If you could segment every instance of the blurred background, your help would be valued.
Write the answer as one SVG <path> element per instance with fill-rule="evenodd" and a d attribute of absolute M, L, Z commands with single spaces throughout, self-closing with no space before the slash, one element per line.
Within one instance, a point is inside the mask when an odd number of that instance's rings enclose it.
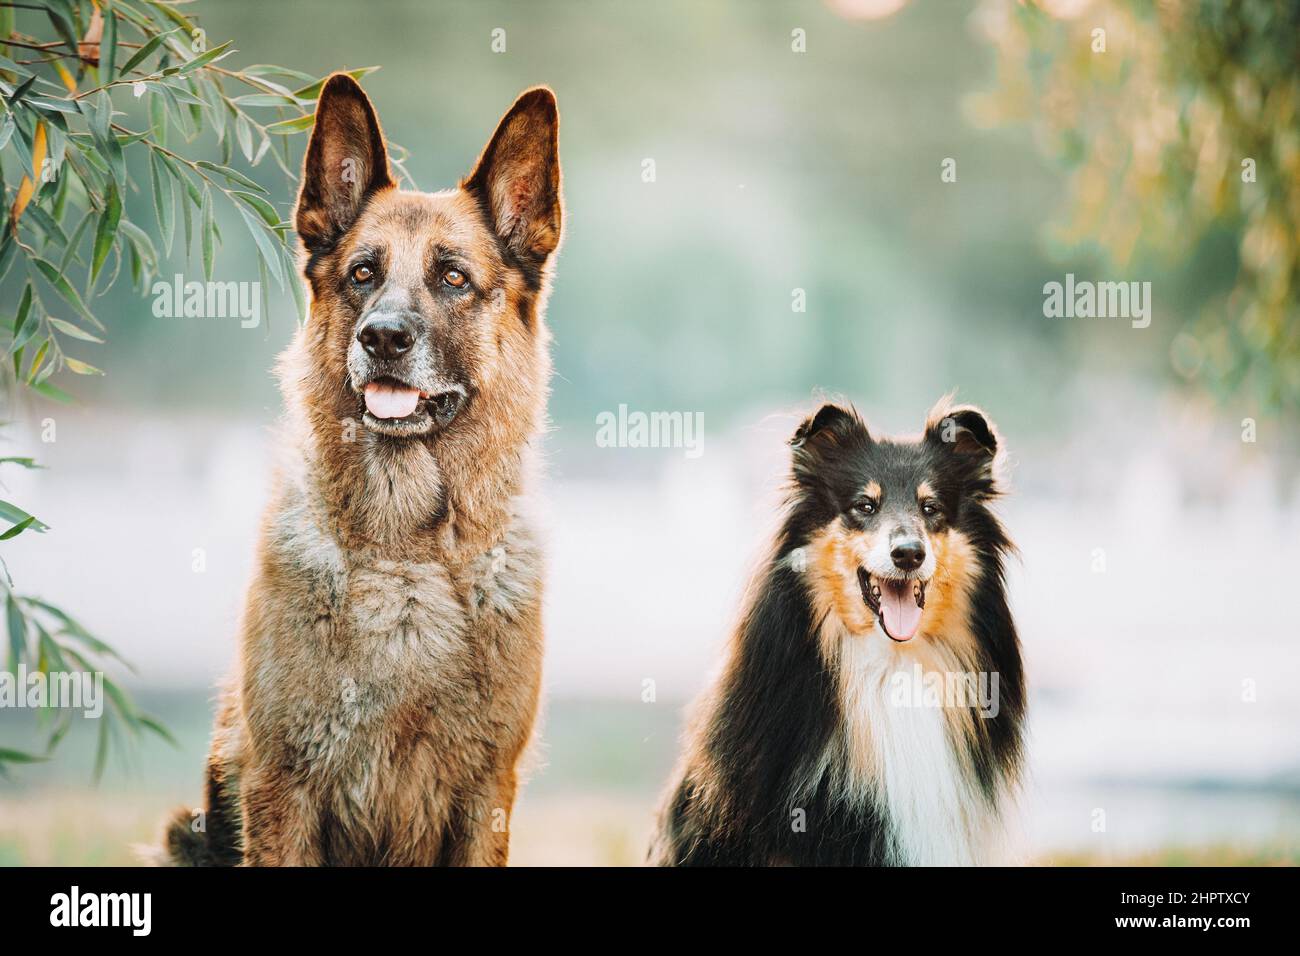
<path fill-rule="evenodd" d="M 641 860 L 687 704 L 708 680 L 750 566 L 770 529 L 788 438 L 801 414 L 824 392 L 850 398 L 879 431 L 917 431 L 935 399 L 952 388 L 995 418 L 1011 451 L 1013 489 L 1002 512 L 1023 553 L 1010 578 L 1031 684 L 1031 777 L 1024 797 L 1023 857 L 1031 862 L 1294 863 L 1300 859 L 1300 673 L 1293 580 L 1300 561 L 1299 449 L 1300 15 L 1294 3 L 1253 2 L 832 0 L 828 2 L 500 3 L 207 0 L 191 6 L 214 41 L 234 40 L 239 64 L 273 62 L 311 73 L 379 65 L 363 82 L 419 189 L 454 185 L 521 88 L 544 82 L 559 96 L 567 221 L 549 313 L 555 364 L 545 487 L 550 554 L 545 721 L 513 827 L 515 864 L 635 864 Z M 231 659 L 280 403 L 269 368 L 296 326 L 293 299 L 272 289 L 270 313 L 256 330 L 231 319 L 155 319 L 149 300 L 120 281 L 97 305 L 108 339 L 89 356 L 107 375 L 76 381 L 70 408 L 18 395 L 6 413 L 6 454 L 37 454 L 47 470 L 5 475 L 5 489 L 52 528 L 6 544 L 24 589 L 56 599 L 137 666 L 120 681 L 175 734 L 178 746 L 148 737 L 91 783 L 95 732 L 75 726 L 50 763 L 20 767 L 0 782 L 0 864 L 127 863 L 170 806 L 199 799 L 215 684 Z M 597 416 L 620 408 L 703 414 L 703 450 L 598 447 Z M 1150 282 L 1152 319 L 1045 317 L 1044 284 L 1075 280 Z M 256 251 L 231 217 L 215 278 L 256 278 Z M 239 162 L 287 215 L 294 184 L 272 167 Z M 37 740 L 28 712 L 0 710 L 0 745 Z M 57 442 L 41 442 L 42 421 L 57 420 Z M 178 250 L 163 275 L 188 270 Z"/>

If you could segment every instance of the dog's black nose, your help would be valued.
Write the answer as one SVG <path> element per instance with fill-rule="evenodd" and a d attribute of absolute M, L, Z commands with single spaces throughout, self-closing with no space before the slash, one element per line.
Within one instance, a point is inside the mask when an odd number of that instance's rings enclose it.
<path fill-rule="evenodd" d="M 925 558 L 925 549 L 923 543 L 918 539 L 913 538 L 903 540 L 894 545 L 891 551 L 891 557 L 895 566 L 902 571 L 909 572 L 916 570 L 923 562 Z"/>
<path fill-rule="evenodd" d="M 368 354 L 378 359 L 385 360 L 393 360 L 401 357 L 413 347 L 415 339 L 414 329 L 410 324 L 400 318 L 389 316 L 371 318 L 362 326 L 357 335 L 358 340 Z"/>

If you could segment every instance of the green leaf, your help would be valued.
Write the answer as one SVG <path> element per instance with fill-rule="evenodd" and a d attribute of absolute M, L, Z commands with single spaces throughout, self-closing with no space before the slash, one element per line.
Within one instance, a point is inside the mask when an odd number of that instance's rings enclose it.
<path fill-rule="evenodd" d="M 46 755 L 51 755 L 71 728 L 72 724 L 72 717 L 70 711 L 65 711 L 64 716 L 55 729 L 47 741 L 46 748 Z M 70 669 L 65 666 L 64 669 Z"/>
<path fill-rule="evenodd" d="M 19 341 L 24 332 L 26 326 L 30 323 L 34 326 L 39 324 L 39 319 L 31 313 L 31 307 L 33 300 L 33 293 L 31 283 L 26 283 L 20 300 L 19 307 L 12 324 L 13 334 L 13 343 L 10 348 L 11 352 L 15 351 L 30 338 L 31 333 L 29 333 Z"/>
<path fill-rule="evenodd" d="M 11 264 L 17 255 L 18 243 L 13 236 L 11 230 L 5 229 L 0 229 L 0 281 L 5 277 Z M 0 179 L 0 187 L 2 187 L 2 179 Z"/>
<path fill-rule="evenodd" d="M 159 225 L 161 239 L 166 253 L 170 254 L 174 232 L 174 184 L 169 171 L 163 168 L 157 153 L 150 151 L 150 166 L 154 206 Z"/>
<path fill-rule="evenodd" d="M 93 248 L 91 272 L 91 282 L 93 286 L 113 245 L 121 218 L 122 210 L 121 196 L 115 184 L 110 184 L 107 192 L 105 209 L 98 220 Z"/>
<path fill-rule="evenodd" d="M 8 520 L 12 522 L 20 522 L 32 516 L 27 513 L 27 512 L 13 504 L 0 499 L 0 517 Z M 48 526 L 38 520 L 34 524 L 34 530 L 41 531 L 48 530 Z"/>
<path fill-rule="evenodd" d="M 304 72 L 272 64 L 255 64 L 238 71 L 243 75 L 260 77 L 271 76 L 280 76 L 300 82 L 314 82 L 313 76 Z"/>
<path fill-rule="evenodd" d="M 232 102 L 242 107 L 300 107 L 305 104 L 290 94 L 285 95 L 260 93 L 261 94 L 249 94 L 235 98 Z"/>
<path fill-rule="evenodd" d="M 93 779 L 98 782 L 102 777 L 106 765 L 108 749 L 110 721 L 101 715 L 93 773 Z"/>
<path fill-rule="evenodd" d="M 70 322 L 49 315 L 48 320 L 52 326 L 65 334 L 77 339 L 102 344 L 104 340 L 84 330 Z"/>
<path fill-rule="evenodd" d="M 314 100 L 318 98 L 326 78 L 321 78 L 313 83 L 294 91 L 293 96 L 303 100 Z M 346 72 L 353 78 L 358 80 L 370 73 L 377 71 L 381 67 L 371 66 Z"/>
<path fill-rule="evenodd" d="M 215 231 L 215 226 L 213 222 L 213 203 L 210 189 L 205 189 L 201 211 L 200 237 L 201 241 L 203 267 L 206 280 L 211 281 L 213 270 Z"/>
<path fill-rule="evenodd" d="M 80 314 L 98 328 L 103 330 L 103 326 L 86 307 L 80 296 L 64 276 L 49 262 L 41 258 L 35 257 L 28 260 L 34 264 L 49 284 Z"/>
<path fill-rule="evenodd" d="M 115 660 L 133 672 L 135 667 L 107 644 L 91 635 L 87 629 L 59 607 L 37 598 L 27 596 L 20 599 L 28 607 L 37 609 L 47 614 L 59 622 L 61 628 L 59 635 L 69 638 L 84 646 L 91 652 L 102 657 Z M 84 661 L 79 654 L 65 647 L 64 652 Z M 87 667 L 87 671 L 95 668 Z"/>
<path fill-rule="evenodd" d="M 254 153 L 252 160 L 252 165 L 256 166 L 265 154 L 270 149 L 271 143 L 270 138 L 262 133 L 261 141 Z"/>
<path fill-rule="evenodd" d="M 120 223 L 120 230 L 126 237 L 137 254 L 141 256 L 145 264 L 150 271 L 156 271 L 158 263 L 158 254 L 149 235 L 127 219 L 123 218 Z"/>
<path fill-rule="evenodd" d="M 227 166 L 222 165 L 198 159 L 195 164 L 201 168 L 218 173 L 233 183 L 261 193 L 267 193 L 266 189 L 256 182 L 245 175 Z"/>
<path fill-rule="evenodd" d="M 105 676 L 103 680 L 104 689 L 121 717 L 127 721 L 130 725 L 134 726 L 138 720 L 136 709 L 128 697 L 114 681 Z"/>
<path fill-rule="evenodd" d="M 224 94 L 216 82 L 201 82 L 197 88 L 201 97 L 205 102 L 211 121 L 210 126 L 219 143 L 224 140 L 227 115 L 229 108 Z"/>
<path fill-rule="evenodd" d="M 47 337 L 42 343 L 31 363 L 26 378 L 26 382 L 29 386 L 39 379 L 37 374 L 41 372 L 43 361 L 48 353 L 51 340 Z"/>
<path fill-rule="evenodd" d="M 102 11 L 104 22 L 100 46 L 100 60 L 99 65 L 101 83 L 107 83 L 113 81 L 116 56 L 117 38 L 117 18 L 110 0 L 103 0 Z"/>
<path fill-rule="evenodd" d="M 149 0 L 149 5 L 157 10 L 183 30 L 186 33 L 192 35 L 195 28 L 193 23 L 187 18 L 176 10 L 169 4 L 162 3 L 157 0 Z"/>
<path fill-rule="evenodd" d="M 103 371 L 82 361 L 69 357 L 65 356 L 64 361 L 68 369 L 75 374 L 86 375 L 105 375 Z"/>
<path fill-rule="evenodd" d="M 245 115 L 241 114 L 236 117 L 235 129 L 237 141 L 244 156 L 251 163 L 253 158 L 252 127 Z"/>
<path fill-rule="evenodd" d="M 57 643 L 46 630 L 37 623 L 33 622 L 38 635 L 38 639 L 44 672 L 48 673 L 52 668 L 61 671 L 66 671 L 70 669 Z"/>
<path fill-rule="evenodd" d="M 29 96 L 26 101 L 27 104 L 43 112 L 55 112 L 63 114 L 80 114 L 80 108 L 70 100 L 56 100 L 40 98 Z"/>
<path fill-rule="evenodd" d="M 270 227 L 275 227 L 279 221 L 279 216 L 269 202 L 260 196 L 242 191 L 232 191 L 232 195 L 237 197 L 255 210 Z"/>
<path fill-rule="evenodd" d="M 13 763 L 26 764 L 44 762 L 47 758 L 29 754 L 8 748 L 0 748 L 0 764 L 9 763 Z"/>
<path fill-rule="evenodd" d="M 182 75 L 191 73 L 234 52 L 230 48 L 233 41 L 228 41 L 182 64 L 178 72 Z"/>
<path fill-rule="evenodd" d="M 179 749 L 181 745 L 169 730 L 158 719 L 146 714 L 141 713 L 136 715 L 139 724 L 169 743 L 174 747 Z"/>
<path fill-rule="evenodd" d="M 8 105 L 11 109 L 17 105 L 30 90 L 34 85 L 38 77 L 33 75 L 26 80 L 14 89 L 13 93 L 8 96 Z"/>
<path fill-rule="evenodd" d="M 27 656 L 27 638 L 26 619 L 14 596 L 10 591 L 6 598 L 6 616 L 9 640 L 11 669 L 16 669 L 17 665 L 23 662 Z"/>
<path fill-rule="evenodd" d="M 119 654 L 109 645 L 88 633 L 83 629 L 79 628 L 75 630 L 71 629 L 60 632 L 65 636 L 77 642 L 103 658 L 115 660 L 134 673 L 135 669 L 133 665 Z"/>
<path fill-rule="evenodd" d="M 266 125 L 265 130 L 268 134 L 277 135 L 288 135 L 309 129 L 313 126 L 315 117 L 313 113 Z"/>
<path fill-rule="evenodd" d="M 82 236 L 92 221 L 93 215 L 93 209 L 87 209 L 86 213 L 82 216 L 70 239 L 64 256 L 59 265 L 59 272 L 66 273 L 73 260 L 81 264 L 82 260 L 78 250 Z"/>
<path fill-rule="evenodd" d="M 66 247 L 68 238 L 59 225 L 46 211 L 34 203 L 27 207 L 26 214 L 38 225 L 49 241 L 61 247 Z"/>
<path fill-rule="evenodd" d="M 184 251 L 187 270 L 188 270 L 191 252 L 193 233 L 193 216 L 190 203 L 182 197 L 181 205 L 184 231 Z M 186 182 L 187 192 L 192 186 Z"/>
<path fill-rule="evenodd" d="M 153 36 L 128 59 L 121 69 L 121 73 L 124 77 L 155 52 L 165 39 L 178 31 L 174 29 L 165 33 L 160 33 Z"/>
<path fill-rule="evenodd" d="M 60 37 L 75 56 L 78 50 L 78 43 L 75 30 L 71 21 L 62 10 L 47 4 L 46 11 L 48 17 Z"/>
<path fill-rule="evenodd" d="M 150 120 L 150 129 L 153 133 L 156 141 L 160 146 L 166 146 L 168 141 L 167 105 L 168 101 L 165 94 L 150 93 L 149 97 L 148 108 Z"/>
<path fill-rule="evenodd" d="M 107 166 L 120 186 L 125 185 L 126 179 L 125 161 L 120 143 L 111 128 L 112 104 L 107 92 L 102 90 L 94 96 L 90 96 L 77 102 L 87 121 L 87 125 L 97 148 Z M 88 157 L 94 153 L 87 152 Z"/>
<path fill-rule="evenodd" d="M 9 456 L 7 457 L 0 457 L 0 464 L 17 464 L 28 469 L 42 469 L 43 467 L 36 462 L 34 458 L 28 457 Z"/>
<path fill-rule="evenodd" d="M 8 540 L 15 537 L 20 534 L 34 523 L 36 519 L 29 516 L 27 519 L 14 525 L 7 530 L 0 534 L 0 541 Z"/>
<path fill-rule="evenodd" d="M 74 400 L 71 395 L 54 385 L 46 381 L 34 383 L 30 386 L 32 390 L 52 400 L 65 404 L 72 404 Z"/>
<path fill-rule="evenodd" d="M 202 100 L 197 97 L 182 85 L 178 85 L 173 82 L 166 82 L 164 81 L 159 84 L 165 91 L 177 104 L 182 103 L 186 105 L 194 105 L 203 106 Z"/>
<path fill-rule="evenodd" d="M 298 274 L 296 264 L 293 260 L 287 248 L 284 250 L 285 268 L 289 286 L 294 298 L 300 324 L 305 324 L 308 318 L 308 304 L 305 294 L 303 281 Z"/>
<path fill-rule="evenodd" d="M 277 242 L 273 240 L 263 224 L 252 212 L 242 207 L 237 207 L 248 227 L 264 263 L 279 285 L 283 287 L 284 282 L 283 273 L 278 255 L 279 247 Z"/>

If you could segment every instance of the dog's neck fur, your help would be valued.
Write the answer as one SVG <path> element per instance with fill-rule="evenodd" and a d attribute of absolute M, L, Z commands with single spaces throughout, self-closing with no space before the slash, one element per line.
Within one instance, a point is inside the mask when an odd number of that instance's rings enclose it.
<path fill-rule="evenodd" d="M 828 775 L 844 800 L 861 808 L 874 803 L 890 824 L 890 858 L 895 865 L 966 865 L 995 862 L 1002 853 L 1002 818 L 1009 795 L 1008 782 L 1000 779 L 991 793 L 982 788 L 969 750 L 970 736 L 981 731 L 967 721 L 981 719 L 962 709 L 899 705 L 892 697 L 896 676 L 909 681 L 916 666 L 926 673 L 965 672 L 970 665 L 941 646 L 919 655 L 916 648 L 894 645 L 879 634 L 852 634 L 833 614 L 824 617 L 818 642 L 835 676 L 840 712 L 839 726 L 816 769 L 816 775 Z"/>
<path fill-rule="evenodd" d="M 287 442 L 297 483 L 320 523 L 346 551 L 381 550 L 388 559 L 434 560 L 454 568 L 472 561 L 500 541 L 513 517 L 512 504 L 526 489 L 532 470 L 528 448 L 540 425 L 518 410 L 482 406 L 469 408 L 452 433 L 396 441 L 364 429 L 358 412 L 339 412 L 356 403 L 350 395 L 340 394 L 327 401 L 313 400 L 311 389 L 324 387 L 312 373 L 303 333 L 282 360 L 281 375 L 288 411 Z M 473 415 L 481 415 L 486 423 L 474 424 Z"/>

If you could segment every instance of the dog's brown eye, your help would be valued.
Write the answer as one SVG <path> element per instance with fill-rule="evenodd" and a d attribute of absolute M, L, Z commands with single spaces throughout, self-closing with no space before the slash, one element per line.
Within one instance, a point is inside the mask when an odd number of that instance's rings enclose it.
<path fill-rule="evenodd" d="M 362 264 L 354 267 L 351 274 L 353 281 L 362 284 L 368 283 L 373 279 L 374 273 L 372 269 L 368 265 Z"/>
<path fill-rule="evenodd" d="M 875 502 L 869 499 L 862 499 L 854 505 L 855 510 L 864 515 L 874 515 L 877 510 L 877 506 Z"/>
<path fill-rule="evenodd" d="M 933 517 L 939 514 L 939 507 L 933 502 L 928 501 L 922 504 L 922 511 L 925 516 L 929 517 Z"/>
<path fill-rule="evenodd" d="M 462 288 L 467 284 L 468 280 L 467 276 L 461 271 L 454 269 L 450 269 L 443 275 L 443 281 L 448 285 L 457 289 Z"/>

